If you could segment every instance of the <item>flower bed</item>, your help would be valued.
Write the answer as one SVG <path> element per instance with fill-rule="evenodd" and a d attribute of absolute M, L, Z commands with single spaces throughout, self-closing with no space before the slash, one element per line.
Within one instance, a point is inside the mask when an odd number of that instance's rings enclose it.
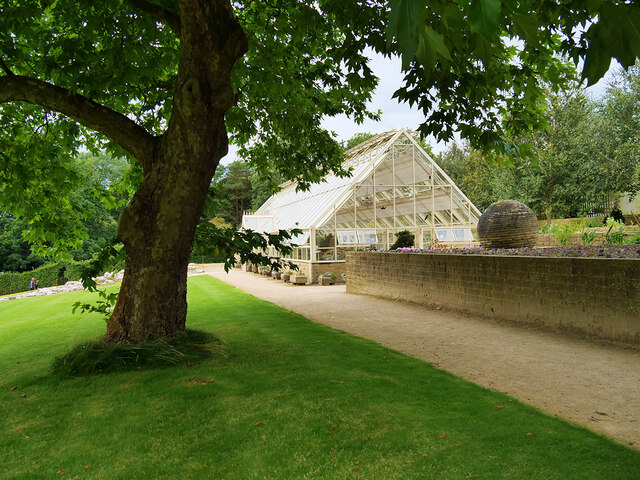
<path fill-rule="evenodd" d="M 488 249 L 480 247 L 436 248 L 438 247 L 421 249 L 409 248 L 400 248 L 395 251 L 399 253 L 421 253 L 447 255 L 490 255 L 513 256 L 549 257 L 618 258 L 640 258 L 640 245 L 599 245 L 577 246 L 536 247 L 530 248 L 508 249 Z"/>

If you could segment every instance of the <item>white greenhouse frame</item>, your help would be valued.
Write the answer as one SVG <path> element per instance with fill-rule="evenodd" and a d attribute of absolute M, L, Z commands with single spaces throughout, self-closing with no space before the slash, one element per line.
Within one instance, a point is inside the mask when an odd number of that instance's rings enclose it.
<path fill-rule="evenodd" d="M 297 229 L 304 231 L 292 242 L 298 245 L 287 259 L 308 264 L 308 271 L 311 278 L 314 264 L 344 262 L 345 250 L 386 249 L 394 242 L 398 231 L 408 230 L 415 234 L 417 248 L 434 245 L 470 245 L 473 241 L 472 228 L 476 227 L 481 213 L 447 175 L 414 139 L 413 134 L 403 128 L 378 135 L 346 152 L 343 166 L 351 170 L 351 176 L 343 178 L 329 174 L 322 183 L 312 184 L 308 191 L 297 191 L 297 182 L 287 182 L 253 214 L 245 213 L 242 222 L 242 228 L 265 233 Z M 273 248 L 269 255 L 280 256 Z M 317 268 L 327 268 L 321 264 Z"/>

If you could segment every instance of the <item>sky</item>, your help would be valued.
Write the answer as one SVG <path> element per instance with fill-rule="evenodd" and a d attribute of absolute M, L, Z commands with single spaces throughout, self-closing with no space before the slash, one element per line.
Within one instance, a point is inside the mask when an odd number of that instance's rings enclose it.
<path fill-rule="evenodd" d="M 412 108 L 406 103 L 400 103 L 391 96 L 402 85 L 403 77 L 401 70 L 401 60 L 397 57 L 390 59 L 371 52 L 370 57 L 370 65 L 375 75 L 379 77 L 380 81 L 369 104 L 370 111 L 381 110 L 382 114 L 380 121 L 367 120 L 359 125 L 345 115 L 325 119 L 322 124 L 327 130 L 335 132 L 339 141 L 347 140 L 357 133 L 366 132 L 377 134 L 401 127 L 409 129 L 416 129 L 425 118 L 417 108 Z M 611 79 L 615 68 L 611 68 L 607 74 L 595 85 L 586 90 L 592 97 L 597 98 L 604 94 L 607 85 Z M 433 137 L 427 137 L 427 143 L 431 144 L 435 153 L 445 150 L 450 144 L 436 141 Z M 221 161 L 224 165 L 236 160 L 236 147 L 230 145 L 229 154 Z"/>

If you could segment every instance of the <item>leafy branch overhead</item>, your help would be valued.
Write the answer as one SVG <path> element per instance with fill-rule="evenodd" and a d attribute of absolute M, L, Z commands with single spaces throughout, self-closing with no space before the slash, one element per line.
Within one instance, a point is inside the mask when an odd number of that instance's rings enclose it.
<path fill-rule="evenodd" d="M 420 131 L 446 140 L 459 128 L 463 136 L 485 145 L 510 148 L 502 139 L 505 133 L 534 129 L 544 124 L 543 88 L 573 80 L 575 71 L 558 57 L 586 58 L 586 74 L 592 82 L 613 54 L 626 65 L 637 56 L 637 4 L 550 0 L 545 2 L 421 0 L 105 0 L 85 3 L 74 0 L 3 0 L 0 7 L 0 175 L 11 188 L 0 183 L 0 208 L 30 220 L 30 226 L 51 253 L 78 245 L 81 219 L 67 224 L 55 219 L 74 210 L 65 196 L 79 180 L 67 166 L 73 155 L 83 150 L 127 157 L 134 194 L 120 213 L 115 237 L 123 244 L 126 266 L 119 297 L 108 323 L 105 342 L 141 342 L 150 337 L 171 337 L 185 332 L 187 266 L 211 181 L 231 142 L 238 145 L 255 170 L 297 180 L 301 187 L 332 172 L 343 175 L 341 147 L 322 125 L 324 118 L 345 114 L 358 122 L 380 116 L 367 107 L 377 81 L 368 63 L 368 51 L 404 55 L 405 83 L 395 94 L 399 99 L 418 105 L 426 114 Z M 226 251 L 251 258 L 243 244 L 261 245 L 259 237 L 230 237 L 225 233 L 204 231 Z M 33 188 L 21 199 L 19 186 L 42 186 L 38 192 Z M 573 30 L 587 29 L 573 38 Z M 48 174 L 53 180 L 36 182 Z"/>
<path fill-rule="evenodd" d="M 396 98 L 422 108 L 427 120 L 419 127 L 422 134 L 432 134 L 441 140 L 451 139 L 456 129 L 475 146 L 509 149 L 514 147 L 503 140 L 546 126 L 544 102 L 549 90 L 556 91 L 578 80 L 574 66 L 583 64 L 582 80 L 593 86 L 607 71 L 613 59 L 617 59 L 625 68 L 631 67 L 640 55 L 640 5 L 636 2 L 617 1 L 611 2 L 552 1 L 548 2 L 501 0 L 480 0 L 462 1 L 390 0 L 389 24 L 386 33 L 386 47 L 401 54 L 406 83 L 395 93 Z"/>
<path fill-rule="evenodd" d="M 265 234 L 249 230 L 241 231 L 231 228 L 220 228 L 209 222 L 205 222 L 199 225 L 196 233 L 195 248 L 212 255 L 223 259 L 225 271 L 238 264 L 244 264 L 248 262 L 252 264 L 268 266 L 277 271 L 287 268 L 295 271 L 299 268 L 291 262 L 282 261 L 280 257 L 270 257 L 262 252 L 266 251 L 270 245 L 284 257 L 290 256 L 296 246 L 292 239 L 301 234 L 301 230 L 295 229 L 291 231 L 278 230 L 278 233 Z"/>

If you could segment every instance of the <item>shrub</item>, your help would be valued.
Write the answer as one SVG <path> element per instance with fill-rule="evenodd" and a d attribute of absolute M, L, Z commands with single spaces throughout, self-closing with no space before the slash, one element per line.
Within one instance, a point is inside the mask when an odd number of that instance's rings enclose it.
<path fill-rule="evenodd" d="M 640 244 L 640 233 L 637 234 L 627 238 L 625 241 L 625 243 L 632 244 Z"/>
<path fill-rule="evenodd" d="M 575 226 L 571 224 L 566 224 L 560 226 L 553 234 L 556 239 L 560 245 L 565 246 L 575 231 Z"/>
<path fill-rule="evenodd" d="M 615 221 L 620 223 L 624 223 L 625 219 L 625 218 L 622 212 L 618 207 L 614 207 L 609 214 L 607 218 L 606 216 L 603 222 L 604 224 L 608 225 L 608 221 L 609 219 L 613 219 Z"/>
<path fill-rule="evenodd" d="M 415 236 L 407 230 L 403 230 L 398 232 L 396 242 L 390 246 L 390 250 L 394 250 L 398 248 L 404 248 L 413 247 L 414 243 Z"/>
<path fill-rule="evenodd" d="M 605 238 L 607 242 L 612 245 L 623 245 L 625 238 L 625 226 L 623 222 L 618 221 L 611 217 L 606 219 L 606 225 L 608 228 L 605 234 Z"/>
<path fill-rule="evenodd" d="M 588 228 L 593 227 L 599 227 L 603 224 L 599 217 L 590 217 L 592 218 L 585 219 L 584 226 L 584 227 Z"/>
<path fill-rule="evenodd" d="M 553 224 L 549 225 L 546 224 L 540 227 L 540 233 L 545 234 L 555 234 L 558 230 L 558 226 L 557 224 Z"/>
<path fill-rule="evenodd" d="M 336 279 L 337 277 L 334 273 L 330 272 L 326 272 L 322 274 L 321 273 L 320 277 L 325 278 Z"/>
<path fill-rule="evenodd" d="M 581 232 L 581 235 L 582 245 L 586 246 L 592 243 L 596 237 L 598 233 L 594 230 L 588 230 L 586 229 Z"/>
<path fill-rule="evenodd" d="M 69 280 L 79 280 L 81 277 L 81 269 L 85 262 L 67 261 L 59 261 L 61 262 L 50 263 L 31 271 L 19 273 L 9 272 L 0 275 L 0 295 L 5 295 L 28 290 L 29 282 L 32 277 L 39 281 L 39 287 L 41 288 L 64 284 Z"/>

